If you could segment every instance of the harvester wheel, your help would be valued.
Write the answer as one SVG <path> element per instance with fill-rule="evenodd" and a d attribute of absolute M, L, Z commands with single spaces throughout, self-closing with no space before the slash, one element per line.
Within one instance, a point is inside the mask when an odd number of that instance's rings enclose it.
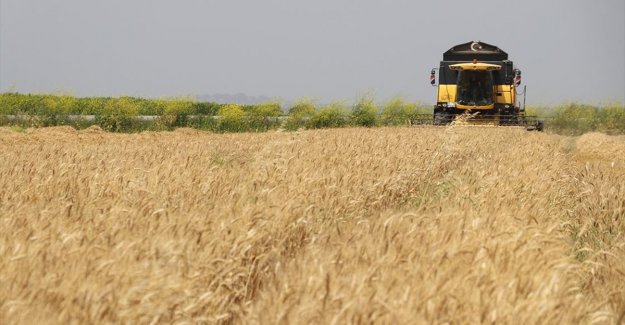
<path fill-rule="evenodd" d="M 542 132 L 544 129 L 544 121 L 540 120 L 538 122 L 537 120 L 536 126 L 536 130 L 540 132 Z"/>
<path fill-rule="evenodd" d="M 448 114 L 446 114 L 442 112 L 435 112 L 434 115 L 434 125 L 443 125 L 448 124 Z"/>

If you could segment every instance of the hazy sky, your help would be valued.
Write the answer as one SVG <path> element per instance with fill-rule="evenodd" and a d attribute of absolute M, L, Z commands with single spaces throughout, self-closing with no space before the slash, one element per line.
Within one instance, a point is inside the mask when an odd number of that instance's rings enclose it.
<path fill-rule="evenodd" d="M 0 91 L 39 92 L 69 92 L 79 96 L 122 95 L 153 97 L 241 92 L 253 96 L 261 95 L 291 99 L 308 96 L 324 101 L 352 98 L 372 90 L 380 100 L 397 95 L 430 103 L 434 101 L 435 89 L 429 85 L 429 70 L 438 65 L 444 51 L 457 44 L 479 39 L 502 48 L 523 72 L 524 82 L 528 87 L 528 103 L 548 104 L 571 100 L 594 103 L 612 100 L 625 101 L 625 0 L 534 0 L 502 1 L 331 0 L 0 0 Z"/>

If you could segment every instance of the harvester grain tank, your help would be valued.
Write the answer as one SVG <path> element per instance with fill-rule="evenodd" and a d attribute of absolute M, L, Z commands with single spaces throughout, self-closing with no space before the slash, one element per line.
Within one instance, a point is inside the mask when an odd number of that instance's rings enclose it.
<path fill-rule="evenodd" d="M 472 41 L 467 43 L 456 45 L 444 53 L 439 68 L 432 69 L 430 79 L 432 85 L 438 88 L 437 99 L 433 114 L 433 121 L 435 125 L 461 124 L 469 124 L 503 126 L 523 126 L 530 130 L 543 130 L 543 122 L 533 117 L 526 116 L 524 108 L 519 102 L 519 87 L 521 83 L 521 73 L 508 58 L 508 54 L 496 46 L 481 42 Z M 438 69 L 438 84 L 436 80 L 436 73 Z"/>

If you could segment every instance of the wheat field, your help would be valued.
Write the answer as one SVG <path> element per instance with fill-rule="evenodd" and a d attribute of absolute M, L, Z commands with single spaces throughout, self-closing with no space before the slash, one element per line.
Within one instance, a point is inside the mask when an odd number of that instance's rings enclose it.
<path fill-rule="evenodd" d="M 157 133 L 113 134 L 94 128 L 78 131 L 68 127 L 17 130 L 0 129 L 0 324 L 182 323 L 275 324 L 413 323 L 418 324 L 616 324 L 625 322 L 625 137 L 590 133 L 576 138 L 506 128 L 357 128 L 251 134 L 216 134 L 188 129 Z"/>

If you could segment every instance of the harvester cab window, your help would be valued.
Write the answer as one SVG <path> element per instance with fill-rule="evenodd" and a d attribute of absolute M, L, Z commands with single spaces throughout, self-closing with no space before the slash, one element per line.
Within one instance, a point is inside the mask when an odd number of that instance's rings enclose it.
<path fill-rule="evenodd" d="M 484 106 L 493 104 L 494 101 L 493 96 L 493 77 L 491 71 L 475 70 L 460 70 L 458 77 L 457 90 L 458 98 L 457 102 L 462 105 L 473 106 Z"/>

